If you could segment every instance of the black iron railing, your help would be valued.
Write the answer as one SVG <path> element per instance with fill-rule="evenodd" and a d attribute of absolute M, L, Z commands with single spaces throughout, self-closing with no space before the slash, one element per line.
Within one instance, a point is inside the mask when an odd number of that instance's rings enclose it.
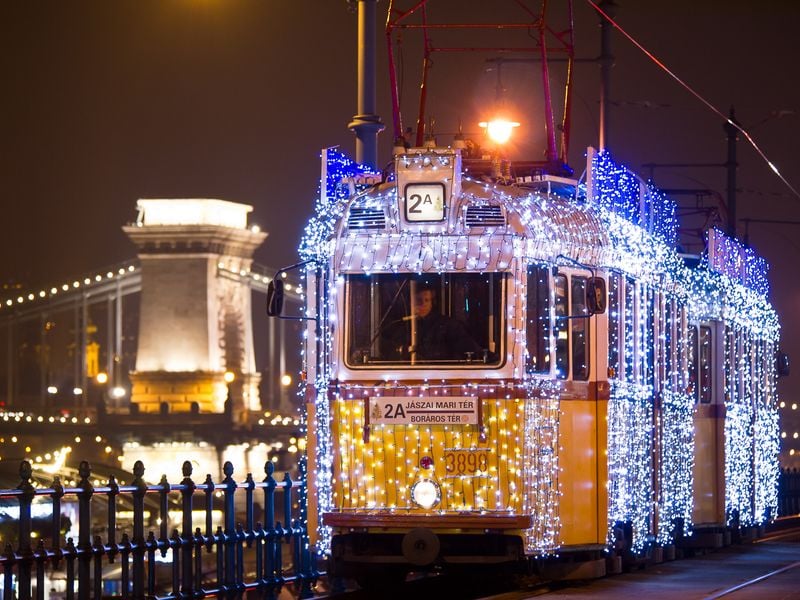
<path fill-rule="evenodd" d="M 77 488 L 64 487 L 56 476 L 50 488 L 34 488 L 30 462 L 23 461 L 20 467 L 21 482 L 15 490 L 0 490 L 0 502 L 17 501 L 19 509 L 15 545 L 7 539 L 4 552 L 0 556 L 4 599 L 45 598 L 46 577 L 56 575 L 66 581 L 65 600 L 107 597 L 109 581 L 114 585 L 113 595 L 134 599 L 148 598 L 177 599 L 217 596 L 237 597 L 251 590 L 266 598 L 276 597 L 282 587 L 291 585 L 299 598 L 312 596 L 311 587 L 318 576 L 305 529 L 305 462 L 300 462 L 300 481 L 293 481 L 287 472 L 280 482 L 273 477 L 274 465 L 267 461 L 264 480 L 257 483 L 249 472 L 244 482 L 238 483 L 232 478 L 234 470 L 230 461 L 223 464 L 224 481 L 215 484 L 209 474 L 201 484 L 191 480 L 191 462 L 183 462 L 181 483 L 170 484 L 164 476 L 158 485 L 148 485 L 143 478 L 145 469 L 141 461 L 135 462 L 132 485 L 119 485 L 112 475 L 105 486 L 92 486 L 89 462 L 80 463 Z M 36 546 L 32 544 L 33 523 L 31 506 L 50 500 L 51 532 L 47 541 L 41 536 Z M 78 530 L 77 546 L 71 537 L 65 541 L 61 528 L 64 502 L 77 502 Z M 146 532 L 146 517 L 158 514 L 158 520 L 149 519 L 159 530 Z M 129 506 L 130 521 L 119 519 L 121 506 Z M 201 523 L 192 522 L 194 511 L 205 513 Z M 263 521 L 255 521 L 256 511 L 263 511 Z M 175 526 L 170 533 L 170 512 Z M 106 532 L 105 542 L 96 532 Z"/>

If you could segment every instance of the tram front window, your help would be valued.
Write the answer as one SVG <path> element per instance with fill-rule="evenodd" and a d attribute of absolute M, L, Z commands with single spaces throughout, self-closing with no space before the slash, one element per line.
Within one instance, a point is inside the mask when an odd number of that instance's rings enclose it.
<path fill-rule="evenodd" d="M 372 367 L 390 365 L 430 367 L 438 365 L 476 367 L 499 366 L 502 361 L 503 301 L 503 275 L 494 273 L 458 273 L 438 275 L 396 274 L 351 275 L 346 278 L 346 330 L 345 350 L 347 365 L 353 367 Z"/>

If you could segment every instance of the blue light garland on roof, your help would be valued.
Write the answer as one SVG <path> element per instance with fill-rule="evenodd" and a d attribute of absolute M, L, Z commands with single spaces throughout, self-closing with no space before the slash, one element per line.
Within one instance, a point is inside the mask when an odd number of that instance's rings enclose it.
<path fill-rule="evenodd" d="M 625 167 L 614 162 L 609 151 L 602 151 L 593 156 L 592 166 L 596 188 L 594 192 L 595 201 L 604 209 L 620 216 L 659 238 L 669 246 L 674 246 L 677 236 L 678 227 L 675 203 L 649 182 L 645 182 Z"/>
<path fill-rule="evenodd" d="M 764 259 L 758 256 L 752 248 L 746 246 L 738 240 L 732 239 L 718 229 L 714 228 L 708 231 L 706 237 L 708 252 L 708 264 L 710 269 L 724 275 L 761 295 L 767 296 L 770 290 L 767 276 L 769 265 Z"/>
<path fill-rule="evenodd" d="M 341 217 L 349 199 L 355 194 L 369 187 L 381 173 L 365 165 L 358 164 L 343 153 L 335 149 L 327 149 L 320 158 L 325 158 L 324 173 L 321 179 L 320 192 L 315 204 L 315 215 L 306 226 L 299 250 L 302 260 L 313 260 L 319 263 L 324 262 L 329 255 L 329 245 L 336 223 Z"/>

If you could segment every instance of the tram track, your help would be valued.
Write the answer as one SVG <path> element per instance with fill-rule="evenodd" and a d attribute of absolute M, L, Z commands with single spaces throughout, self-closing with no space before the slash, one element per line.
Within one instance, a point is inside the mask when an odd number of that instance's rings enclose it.
<path fill-rule="evenodd" d="M 773 597 L 775 587 L 782 589 L 788 584 L 780 581 L 781 577 L 796 581 L 800 575 L 800 564 L 792 547 L 800 538 L 800 518 L 784 518 L 777 522 L 760 538 L 747 543 L 700 554 L 680 560 L 651 565 L 630 571 L 624 575 L 585 581 L 556 581 L 512 580 L 495 577 L 480 579 L 441 574 L 414 577 L 393 589 L 380 591 L 351 588 L 345 592 L 323 596 L 348 600 L 407 598 L 438 598 L 445 597 L 478 600 L 524 600 L 551 595 L 561 598 L 584 597 L 605 598 L 611 596 L 624 599 L 640 597 L 641 588 L 670 589 L 667 595 L 649 594 L 653 598 L 669 598 L 681 596 L 706 600 L 732 597 Z M 743 569 L 741 559 L 751 564 L 760 560 L 762 568 Z M 732 582 L 721 589 L 715 589 L 715 582 Z M 730 563 L 725 573 L 708 570 L 723 568 L 726 563 Z M 757 556 L 769 553 L 773 555 L 768 561 Z M 772 548 L 783 548 L 776 554 Z"/>
<path fill-rule="evenodd" d="M 702 600 L 715 600 L 729 595 L 749 587 L 757 585 L 774 576 L 800 567 L 800 561 L 798 561 L 776 570 L 774 570 L 764 575 L 754 578 L 721 591 L 709 596 L 707 596 Z"/>

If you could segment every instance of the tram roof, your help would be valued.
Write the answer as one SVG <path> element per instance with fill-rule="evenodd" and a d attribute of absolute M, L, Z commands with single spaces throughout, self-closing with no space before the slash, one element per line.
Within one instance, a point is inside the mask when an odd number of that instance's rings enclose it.
<path fill-rule="evenodd" d="M 476 270 L 505 270 L 517 256 L 550 261 L 564 257 L 587 264 L 599 264 L 604 252 L 610 245 L 609 237 L 597 214 L 586 201 L 576 182 L 558 178 L 507 184 L 481 181 L 464 178 L 454 190 L 445 218 L 440 223 L 409 223 L 403 218 L 397 182 L 389 182 L 376 186 L 350 200 L 339 226 L 336 263 L 343 272 L 417 271 L 461 269 Z"/>

